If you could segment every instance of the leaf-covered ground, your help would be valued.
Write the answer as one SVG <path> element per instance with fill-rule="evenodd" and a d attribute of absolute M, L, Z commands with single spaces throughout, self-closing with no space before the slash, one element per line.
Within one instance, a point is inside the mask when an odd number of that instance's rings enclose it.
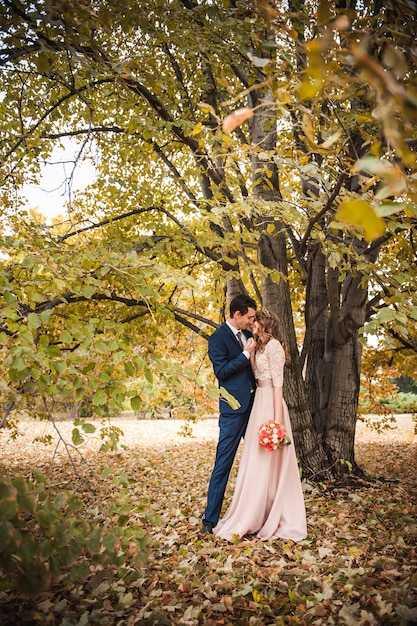
<path fill-rule="evenodd" d="M 92 438 L 82 449 L 84 461 L 74 458 L 79 474 L 78 478 L 61 444 L 54 455 L 55 444 L 48 446 L 33 440 L 46 434 L 56 437 L 49 423 L 22 420 L 18 439 L 11 443 L 5 430 L 0 433 L 0 471 L 4 474 L 30 476 L 37 472 L 47 475 L 51 494 L 63 490 L 76 491 L 84 501 L 84 514 L 98 525 L 105 524 L 110 504 L 122 496 L 131 507 L 126 516 L 125 524 L 142 524 L 150 540 L 148 560 L 139 567 L 128 565 L 111 572 L 92 567 L 90 576 L 84 584 L 70 583 L 67 578 L 56 581 L 47 593 L 29 599 L 15 595 L 5 577 L 0 578 L 0 624 L 103 625 L 206 625 L 211 626 L 284 624 L 417 625 L 416 484 L 417 466 L 414 425 L 409 415 L 397 418 L 393 429 L 380 434 L 362 423 L 357 426 L 356 459 L 370 480 L 349 480 L 339 484 L 304 484 L 309 536 L 299 545 L 290 541 L 245 539 L 235 544 L 201 534 L 201 519 L 216 445 L 217 423 L 215 419 L 202 420 L 193 426 L 193 437 L 180 435 L 182 423 L 174 420 L 146 421 L 120 418 L 114 421 L 124 432 L 125 449 L 115 453 L 99 453 L 100 440 Z M 137 512 L 134 504 L 147 500 L 151 512 L 159 518 L 152 522 Z M 71 425 L 61 421 L 59 428 L 70 441 Z M 236 465 L 227 491 L 225 507 L 230 498 L 236 473 Z M 81 479 L 88 481 L 93 492 L 87 490 Z"/>

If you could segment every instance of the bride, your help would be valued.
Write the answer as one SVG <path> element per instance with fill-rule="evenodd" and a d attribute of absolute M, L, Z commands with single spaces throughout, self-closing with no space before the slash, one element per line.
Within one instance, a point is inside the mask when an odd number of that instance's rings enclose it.
<path fill-rule="evenodd" d="M 245 436 L 235 488 L 231 503 L 225 515 L 212 530 L 217 537 L 231 540 L 235 534 L 242 538 L 246 535 L 254 535 L 263 540 L 271 538 L 281 538 L 299 541 L 307 537 L 306 511 L 288 411 L 282 392 L 286 350 L 281 331 L 278 317 L 272 312 L 264 309 L 256 312 L 252 330 L 257 346 L 251 360 L 257 384 L 254 402 Z M 260 426 L 271 418 L 285 427 L 287 435 L 292 443 L 284 445 L 277 450 L 270 451 L 260 446 L 258 440 L 258 431 Z"/>

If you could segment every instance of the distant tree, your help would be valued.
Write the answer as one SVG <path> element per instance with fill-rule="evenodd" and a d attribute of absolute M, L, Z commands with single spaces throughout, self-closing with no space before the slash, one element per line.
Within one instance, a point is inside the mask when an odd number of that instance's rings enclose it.
<path fill-rule="evenodd" d="M 412 394 L 417 395 L 417 381 L 409 376 L 398 376 L 400 377 L 393 378 L 392 381 L 398 388 L 398 391 L 402 393 L 408 393 Z"/>

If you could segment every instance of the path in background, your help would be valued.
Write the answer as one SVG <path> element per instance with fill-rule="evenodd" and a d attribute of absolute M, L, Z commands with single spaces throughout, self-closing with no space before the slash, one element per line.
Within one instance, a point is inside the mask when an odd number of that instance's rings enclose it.
<path fill-rule="evenodd" d="M 83 454 L 97 451 L 103 443 L 98 434 L 99 429 L 104 426 L 113 425 L 122 430 L 124 434 L 119 443 L 128 447 L 166 447 L 170 445 L 190 444 L 194 441 L 216 443 L 218 435 L 217 418 L 202 419 L 194 423 L 176 419 L 155 420 L 157 419 L 144 420 L 123 416 L 101 422 L 86 418 L 86 422 L 93 423 L 97 428 L 96 435 L 85 435 L 86 443 L 80 448 Z M 24 418 L 19 422 L 18 435 L 15 440 L 10 440 L 10 432 L 6 429 L 0 430 L 0 457 L 3 464 L 17 465 L 23 458 L 27 463 L 30 457 L 52 456 L 59 440 L 57 433 L 52 424 L 48 421 Z M 411 443 L 414 436 L 414 423 L 410 414 L 396 416 L 391 428 L 380 433 L 362 421 L 358 421 L 356 439 L 357 446 L 373 442 L 381 446 L 386 445 L 390 448 L 400 445 Z M 65 441 L 71 443 L 71 435 L 73 427 L 72 421 L 57 421 L 56 425 Z M 46 445 L 37 439 L 42 438 L 49 435 L 52 437 L 52 443 Z M 184 436 L 181 432 L 190 427 L 192 436 Z M 65 454 L 64 446 L 60 444 L 58 453 Z M 368 423 L 377 422 L 379 418 L 369 418 Z"/>

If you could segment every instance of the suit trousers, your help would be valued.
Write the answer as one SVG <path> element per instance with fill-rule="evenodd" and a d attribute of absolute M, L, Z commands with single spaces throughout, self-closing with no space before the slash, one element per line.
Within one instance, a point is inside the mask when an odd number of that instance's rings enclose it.
<path fill-rule="evenodd" d="M 226 487 L 240 441 L 244 436 L 248 422 L 250 412 L 253 402 L 253 398 L 254 394 L 252 394 L 252 400 L 249 408 L 246 414 L 230 415 L 220 415 L 219 422 L 220 431 L 214 466 L 209 484 L 206 509 L 204 515 L 204 522 L 216 525 L 220 515 Z"/>

